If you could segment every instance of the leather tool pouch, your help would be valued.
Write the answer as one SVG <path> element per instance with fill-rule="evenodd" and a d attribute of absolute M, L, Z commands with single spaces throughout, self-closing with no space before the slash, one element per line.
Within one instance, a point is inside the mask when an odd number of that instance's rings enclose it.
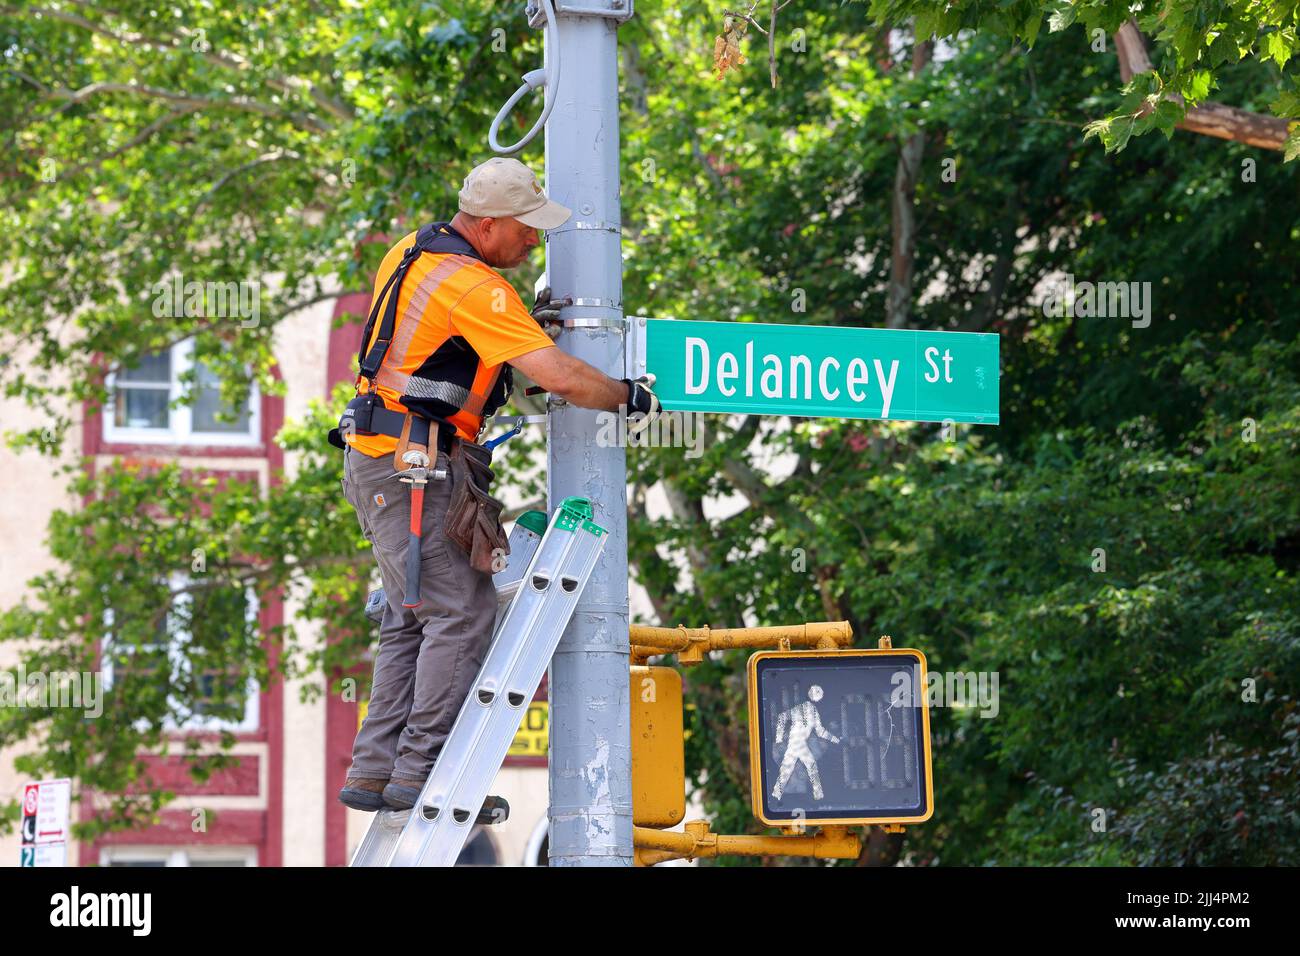
<path fill-rule="evenodd" d="M 509 545 L 500 518 L 504 503 L 488 494 L 494 475 L 490 467 L 491 451 L 481 445 L 455 440 L 448 456 L 453 485 L 444 528 L 446 536 L 469 554 L 471 566 L 483 573 L 493 573 L 494 552 L 509 555 Z"/>

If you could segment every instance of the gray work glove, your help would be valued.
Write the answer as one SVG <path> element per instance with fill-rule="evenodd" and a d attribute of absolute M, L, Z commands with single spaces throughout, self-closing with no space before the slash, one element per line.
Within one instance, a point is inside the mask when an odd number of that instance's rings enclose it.
<path fill-rule="evenodd" d="M 531 313 L 547 335 L 553 340 L 558 337 L 562 329 L 559 319 L 561 308 L 572 305 L 572 298 L 568 296 L 554 301 L 551 297 L 551 289 L 548 285 L 538 295 Z"/>

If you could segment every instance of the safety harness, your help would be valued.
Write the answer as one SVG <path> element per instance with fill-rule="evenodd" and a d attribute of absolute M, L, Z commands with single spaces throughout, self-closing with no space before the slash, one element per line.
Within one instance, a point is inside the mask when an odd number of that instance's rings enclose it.
<path fill-rule="evenodd" d="M 329 432 L 328 440 L 338 448 L 347 448 L 342 434 L 385 435 L 399 439 L 399 449 L 409 445 L 428 447 L 432 424 L 438 423 L 438 449 L 449 452 L 456 425 L 433 410 L 450 408 L 477 416 L 488 414 L 504 404 L 514 384 L 509 366 L 498 366 L 482 396 L 458 383 L 402 374 L 383 365 L 394 338 L 401 286 L 414 263 L 423 253 L 461 255 L 484 261 L 472 245 L 443 221 L 424 225 L 375 300 L 362 335 L 358 358 L 357 395 L 342 412 L 338 426 Z M 451 337 L 440 348 L 448 348 L 453 362 L 463 360 L 472 364 L 468 379 L 472 381 L 480 359 L 475 352 L 458 337 Z M 377 384 L 403 389 L 401 403 L 410 410 L 405 413 L 388 410 L 376 389 Z M 373 346 L 369 343 L 383 306 L 383 316 Z M 504 367 L 505 387 L 495 394 Z"/>

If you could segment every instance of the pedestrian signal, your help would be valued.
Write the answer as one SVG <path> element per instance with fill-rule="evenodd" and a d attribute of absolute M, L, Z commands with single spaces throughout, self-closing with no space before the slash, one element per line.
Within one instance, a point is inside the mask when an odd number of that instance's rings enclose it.
<path fill-rule="evenodd" d="M 854 825 L 925 822 L 933 813 L 933 793 L 925 657 L 920 651 L 907 649 L 768 651 L 753 654 L 748 665 L 752 807 L 755 818 L 768 825 Z"/>

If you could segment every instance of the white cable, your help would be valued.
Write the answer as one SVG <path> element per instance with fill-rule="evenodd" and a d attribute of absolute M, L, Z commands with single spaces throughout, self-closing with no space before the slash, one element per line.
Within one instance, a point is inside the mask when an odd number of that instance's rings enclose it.
<path fill-rule="evenodd" d="M 549 44 L 552 54 L 549 58 L 544 56 L 545 65 L 543 69 L 531 71 L 523 76 L 523 83 L 501 108 L 491 124 L 488 135 L 490 149 L 499 154 L 509 154 L 517 152 L 529 144 L 546 123 L 553 107 L 555 93 L 558 89 L 560 77 L 560 61 L 557 24 L 552 0 L 538 0 L 545 14 L 547 24 L 544 34 L 544 48 Z M 515 144 L 505 147 L 499 144 L 497 136 L 501 125 L 519 101 L 540 86 L 544 89 L 544 106 L 541 114 L 531 129 Z"/>

